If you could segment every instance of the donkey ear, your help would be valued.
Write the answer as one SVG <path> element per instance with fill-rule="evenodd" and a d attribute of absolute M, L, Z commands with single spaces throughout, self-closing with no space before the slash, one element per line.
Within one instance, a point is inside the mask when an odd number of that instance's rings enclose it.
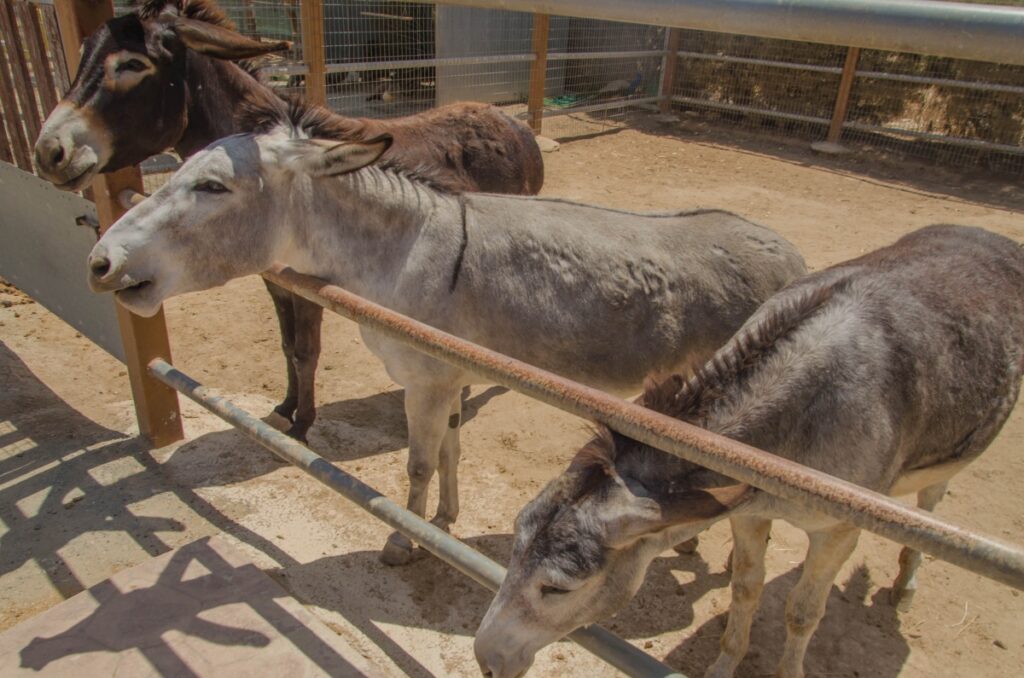
<path fill-rule="evenodd" d="M 324 141 L 315 140 L 311 151 L 303 154 L 299 162 L 299 169 L 315 177 L 335 176 L 352 172 L 367 166 L 378 160 L 394 141 L 390 134 L 383 134 L 368 140 L 337 143 L 327 146 Z"/>
<path fill-rule="evenodd" d="M 612 520 L 605 521 L 607 543 L 614 548 L 621 548 L 640 538 L 671 527 L 712 521 L 742 504 L 752 495 L 754 489 L 744 483 L 731 486 L 690 490 L 673 494 L 667 498 L 633 497 L 628 510 L 619 512 Z"/>
<path fill-rule="evenodd" d="M 273 52 L 291 49 L 291 43 L 286 41 L 272 42 L 262 42 L 251 39 L 235 31 L 206 22 L 179 17 L 175 19 L 172 25 L 176 35 L 187 47 L 211 57 L 229 60 L 250 58 Z"/>

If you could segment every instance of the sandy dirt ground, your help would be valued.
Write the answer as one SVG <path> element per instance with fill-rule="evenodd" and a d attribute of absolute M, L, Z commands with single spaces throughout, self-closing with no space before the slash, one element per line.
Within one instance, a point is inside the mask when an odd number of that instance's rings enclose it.
<path fill-rule="evenodd" d="M 491 594 L 431 558 L 403 568 L 385 568 L 376 558 L 389 530 L 189 403 L 183 405 L 188 441 L 153 451 L 136 438 L 125 368 L 42 308 L 4 287 L 0 296 L 0 629 L 8 627 L 131 565 L 206 535 L 226 532 L 240 541 L 254 559 L 385 675 L 477 676 L 470 643 Z M 821 158 L 796 142 L 767 142 L 689 122 L 667 126 L 642 118 L 635 128 L 575 139 L 547 156 L 546 194 L 642 211 L 721 206 L 768 225 L 795 242 L 815 270 L 889 243 L 912 229 L 938 221 L 984 226 L 1024 243 L 1024 192 L 1017 182 L 870 157 Z M 896 573 L 897 544 L 865 534 L 831 591 L 827 615 L 811 644 L 806 661 L 808 676 L 1024 676 L 1024 599 L 1017 592 L 928 557 L 913 610 L 900 614 L 887 603 L 887 589 Z M 583 422 L 503 389 L 478 387 L 470 395 L 463 435 L 462 514 L 454 533 L 495 559 L 507 559 L 513 517 L 587 438 Z M 360 342 L 353 324 L 328 316 L 318 382 L 320 417 L 310 436 L 312 448 L 393 498 L 405 498 L 405 429 L 401 392 Z M 284 370 L 270 301 L 259 280 L 251 277 L 220 289 L 173 300 L 166 306 L 176 364 L 261 417 L 284 391 Z M 728 607 L 728 529 L 720 524 L 704 536 L 697 555 L 665 554 L 652 565 L 639 596 L 606 626 L 690 676 L 700 675 L 714 658 Z M 1003 539 L 1024 542 L 1024 408 L 1019 408 L 986 456 L 954 480 L 938 514 Z M 778 524 L 769 548 L 768 581 L 741 676 L 770 675 L 781 652 L 784 597 L 798 575 L 806 540 L 800 531 Z M 567 641 L 542 651 L 533 675 L 613 675 L 615 671 Z"/>

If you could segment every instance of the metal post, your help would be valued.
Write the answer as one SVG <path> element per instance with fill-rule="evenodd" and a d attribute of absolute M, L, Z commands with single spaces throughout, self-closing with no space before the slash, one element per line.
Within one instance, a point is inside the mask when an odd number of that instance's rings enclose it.
<path fill-rule="evenodd" d="M 281 458 L 293 464 L 393 528 L 404 534 L 443 561 L 492 591 L 497 591 L 505 575 L 505 568 L 428 522 L 396 504 L 373 488 L 334 466 L 305 446 L 237 407 L 229 400 L 210 394 L 207 388 L 162 360 L 156 359 L 147 366 L 151 374 L 222 419 Z M 591 625 L 572 632 L 570 638 L 627 675 L 655 678 L 686 678 L 679 673 L 597 625 Z"/>
<path fill-rule="evenodd" d="M 322 0 L 301 0 L 302 48 L 302 57 L 307 69 L 305 76 L 305 97 L 308 102 L 320 105 L 326 105 L 327 101 L 326 90 L 326 59 L 324 41 L 324 16 Z"/>
<path fill-rule="evenodd" d="M 459 0 L 460 5 L 509 11 L 530 12 L 726 33 L 891 51 L 933 55 L 1019 65 L 1024 65 L 1024 10 L 1014 7 L 924 0 L 489 0 Z M 411 0 L 422 3 L 433 3 L 438 0 Z"/>
<path fill-rule="evenodd" d="M 132 314 L 118 304 L 117 315 L 125 350 L 126 363 L 140 431 L 154 446 L 159 447 L 184 438 L 176 392 L 150 376 L 146 369 L 148 362 L 156 357 L 170 361 L 170 348 L 162 309 L 151 319 Z M 65 56 L 70 69 L 77 71 L 82 39 L 114 15 L 111 0 L 54 0 Z M 119 202 L 118 195 L 125 190 L 143 191 L 142 174 L 137 167 L 129 167 L 115 172 L 101 175 L 91 184 L 102 232 L 108 228 L 126 211 Z"/>
<path fill-rule="evenodd" d="M 663 57 L 662 76 L 659 91 L 660 100 L 659 105 L 661 112 L 667 114 L 671 112 L 672 97 L 675 91 L 676 74 L 679 60 L 679 49 L 682 29 L 674 28 L 667 29 L 665 56 Z"/>
<path fill-rule="evenodd" d="M 811 509 L 901 543 L 1017 589 L 1024 590 L 1024 549 L 972 532 L 873 491 L 615 397 L 480 346 L 397 313 L 316 278 L 277 265 L 263 276 L 281 287 L 431 356 L 588 420 L 601 422 L 629 437 Z"/>
<path fill-rule="evenodd" d="M 846 56 L 830 126 L 827 136 L 827 142 L 837 144 L 841 136 L 843 124 L 845 121 L 849 103 L 849 99 L 854 81 L 860 53 L 860 49 L 856 47 L 850 47 Z"/>
<path fill-rule="evenodd" d="M 541 134 L 544 105 L 544 98 L 546 75 L 550 20 L 550 14 L 534 14 L 533 18 L 532 39 L 532 50 L 534 59 L 531 65 L 530 86 L 528 100 L 528 123 L 535 134 Z"/>

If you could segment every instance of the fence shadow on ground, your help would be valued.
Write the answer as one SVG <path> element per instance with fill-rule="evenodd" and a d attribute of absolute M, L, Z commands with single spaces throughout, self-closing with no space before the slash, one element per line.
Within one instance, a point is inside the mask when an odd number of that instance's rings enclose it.
<path fill-rule="evenodd" d="M 430 556 L 410 566 L 393 568 L 380 565 L 378 551 L 363 551 L 323 558 L 287 569 L 286 586 L 295 597 L 337 613 L 379 647 L 406 674 L 418 678 L 433 675 L 380 628 L 383 624 L 426 629 L 449 635 L 473 637 L 493 594 Z M 725 612 L 695 627 L 693 604 L 714 589 L 728 588 L 730 576 L 719 568 L 714 571 L 699 553 L 663 556 L 654 561 L 637 596 L 617 617 L 601 623 L 626 639 L 638 640 L 688 628 L 687 638 L 669 653 L 666 662 L 691 676 L 701 675 L 718 654 L 718 640 L 725 625 Z M 825 667 L 856 666 L 862 675 L 897 677 L 910 651 L 901 634 L 896 610 L 883 601 L 885 588 L 874 601 L 865 600 L 871 582 L 863 566 L 831 590 L 829 610 L 810 646 L 807 659 L 808 676 L 832 672 Z M 799 576 L 799 566 L 781 575 L 770 573 L 752 635 L 752 649 L 737 675 L 772 675 L 785 634 L 784 612 L 785 598 Z M 466 538 L 464 542 L 500 563 L 507 563 L 513 535 L 501 534 Z M 691 573 L 693 580 L 680 586 L 676 574 Z M 370 595 L 352 595 L 352 591 L 367 591 Z"/>
<path fill-rule="evenodd" d="M 134 656 L 131 651 L 139 653 L 159 676 L 195 676 L 197 665 L 211 672 L 229 667 L 234 676 L 245 674 L 247 665 L 255 675 L 268 665 L 282 669 L 281 660 L 299 663 L 299 657 L 287 660 L 293 646 L 327 675 L 356 675 L 360 672 L 309 627 L 306 610 L 280 601 L 281 591 L 252 563 L 230 561 L 206 538 L 187 545 L 140 569 L 124 572 L 89 589 L 89 596 L 78 597 L 61 608 L 62 620 L 46 619 L 50 626 L 63 626 L 67 619 L 75 623 L 52 636 L 33 635 L 33 630 L 20 628 L 14 632 L 32 638 L 20 644 L 20 667 L 40 671 L 55 661 L 99 651 L 105 655 L 93 658 L 92 671 L 100 671 L 112 652 L 122 654 L 117 671 L 133 672 L 123 664 Z"/>
<path fill-rule="evenodd" d="M 88 557 L 87 546 L 80 538 L 102 539 L 109 545 L 122 536 L 121 567 L 171 550 L 170 544 L 189 540 L 185 523 L 175 518 L 140 515 L 131 505 L 168 493 L 176 497 L 178 510 L 196 514 L 215 528 L 229 534 L 263 552 L 283 566 L 295 564 L 294 559 L 270 541 L 231 520 L 186 485 L 170 482 L 149 452 L 147 442 L 101 426 L 71 407 L 36 377 L 13 351 L 0 341 L 0 439 L 0 518 L 4 530 L 0 535 L 0 577 L 7 576 L 33 561 L 63 599 L 79 593 L 88 585 L 77 572 L 94 567 L 80 560 Z M 47 596 L 46 591 L 36 591 L 41 600 Z M 198 528 L 209 534 L 210 526 Z"/>

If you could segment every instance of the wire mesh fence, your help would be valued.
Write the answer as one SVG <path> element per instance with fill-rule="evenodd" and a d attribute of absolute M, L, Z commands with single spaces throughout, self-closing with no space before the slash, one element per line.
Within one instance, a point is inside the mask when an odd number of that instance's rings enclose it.
<path fill-rule="evenodd" d="M 832 117 L 848 48 L 680 29 L 677 53 L 669 54 L 669 31 L 663 27 L 566 17 L 550 17 L 542 97 L 544 134 L 559 139 L 627 125 L 627 114 L 638 106 L 650 108 L 671 96 L 672 109 L 723 125 L 811 140 L 824 139 Z M 382 0 L 325 0 L 323 33 L 328 106 L 345 116 L 394 117 L 465 99 L 493 103 L 526 120 L 534 49 L 534 16 L 530 13 Z M 959 166 L 975 165 L 1018 173 L 1024 171 L 1024 67 L 867 50 L 860 54 L 840 141 L 858 148 L 897 152 Z M 304 92 L 301 0 L 227 0 L 221 3 L 242 32 L 258 38 L 292 40 L 296 48 L 268 62 L 267 80 L 281 92 Z M 663 89 L 663 74 L 671 59 L 676 73 L 671 88 Z"/>

